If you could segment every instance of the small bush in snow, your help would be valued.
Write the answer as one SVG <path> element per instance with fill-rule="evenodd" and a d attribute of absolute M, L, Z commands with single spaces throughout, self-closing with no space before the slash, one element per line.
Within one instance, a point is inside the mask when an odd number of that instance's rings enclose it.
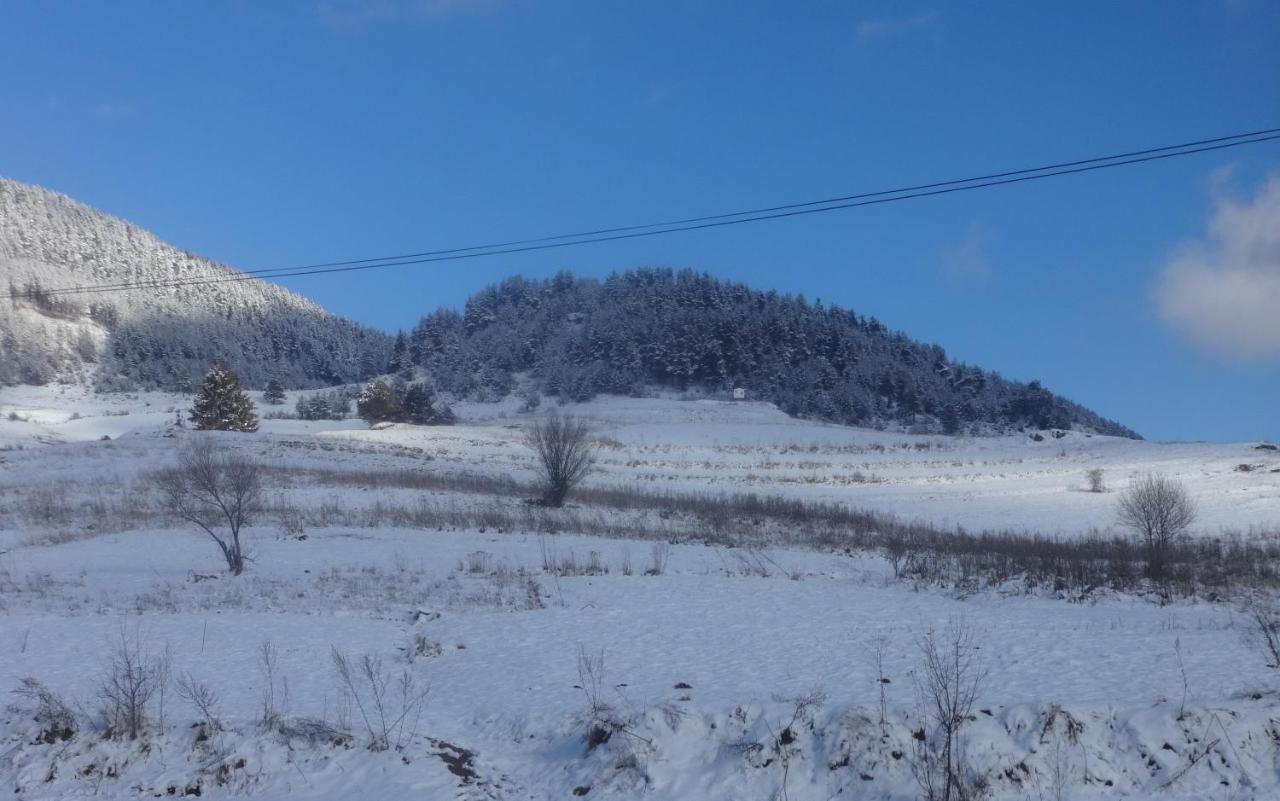
<path fill-rule="evenodd" d="M 163 691 L 169 680 L 170 657 L 167 651 L 158 657 L 147 653 L 136 635 L 132 638 L 122 633 L 119 643 L 108 664 L 107 671 L 98 691 L 101 721 L 107 737 L 137 739 L 153 718 L 153 699 L 159 700 L 159 716 L 163 717 Z"/>
<path fill-rule="evenodd" d="M 650 556 L 650 564 L 648 568 L 645 572 L 645 576 L 659 576 L 664 574 L 668 563 L 670 552 L 670 545 L 664 541 L 654 542 L 651 547 Z"/>
<path fill-rule="evenodd" d="M 383 666 L 381 658 L 367 654 L 354 661 L 334 647 L 331 655 L 334 668 L 341 685 L 354 703 L 366 732 L 370 750 L 381 751 L 390 749 L 401 750 L 415 736 L 429 688 L 419 688 L 411 671 L 405 670 L 397 677 L 393 677 Z"/>
<path fill-rule="evenodd" d="M 1094 468 L 1087 471 L 1086 476 L 1089 491 L 1095 493 L 1104 493 L 1106 488 L 1103 469 L 1099 468 Z"/>
<path fill-rule="evenodd" d="M 587 708 L 583 719 L 586 729 L 586 742 L 588 750 L 592 750 L 608 742 L 614 734 L 626 728 L 625 722 L 621 720 L 615 709 L 605 698 L 604 694 L 606 670 L 603 650 L 593 654 L 580 645 L 577 657 L 577 670 L 579 681 L 577 688 L 581 690 L 587 703 Z"/>
<path fill-rule="evenodd" d="M 217 733 L 224 728 L 216 709 L 219 698 L 209 685 L 196 679 L 189 673 L 183 673 L 176 678 L 176 689 L 178 697 L 190 705 L 198 712 L 206 734 Z"/>
<path fill-rule="evenodd" d="M 1274 601 L 1253 600 L 1245 608 L 1249 626 L 1246 630 L 1245 639 L 1263 658 L 1269 667 L 1280 671 L 1280 609 Z"/>
<path fill-rule="evenodd" d="M 264 640 L 259 647 L 259 670 L 262 683 L 258 724 L 261 729 L 268 731 L 281 731 L 284 727 L 289 704 L 289 688 L 287 676 L 279 676 L 278 654 L 271 640 Z"/>
<path fill-rule="evenodd" d="M 597 446 L 592 437 L 590 427 L 583 421 L 553 412 L 532 426 L 526 433 L 525 442 L 535 455 L 537 469 L 542 485 L 542 504 L 553 507 L 562 506 L 568 494 L 590 471 L 594 465 Z"/>
<path fill-rule="evenodd" d="M 25 676 L 20 680 L 18 688 L 12 691 L 23 703 L 21 710 L 30 714 L 35 721 L 43 727 L 38 739 L 46 743 L 69 739 L 74 736 L 77 728 L 77 718 L 69 705 L 57 694 L 33 676 Z"/>

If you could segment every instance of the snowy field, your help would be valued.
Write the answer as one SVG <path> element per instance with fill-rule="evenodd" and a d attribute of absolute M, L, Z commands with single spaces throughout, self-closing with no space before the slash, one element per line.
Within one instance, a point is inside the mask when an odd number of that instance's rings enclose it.
<path fill-rule="evenodd" d="M 619 536 L 610 511 L 580 508 L 580 519 L 601 521 L 600 534 L 533 533 L 492 512 L 524 508 L 523 499 L 442 486 L 412 490 L 373 479 L 381 471 L 532 480 L 532 463 L 519 431 L 531 419 L 514 404 L 460 405 L 458 427 L 369 429 L 358 421 L 264 420 L 259 434 L 198 435 L 172 426 L 188 399 L 160 394 L 101 397 L 74 390 L 0 389 L 0 689 L 32 675 L 74 708 L 80 731 L 66 739 L 34 720 L 30 699 L 12 694 L 0 719 L 0 779 L 21 799 L 200 796 L 218 798 L 550 799 L 571 798 L 740 799 L 920 798 L 913 772 L 921 637 L 963 622 L 975 635 L 977 659 L 988 672 L 963 733 L 966 757 L 995 799 L 1272 799 L 1280 796 L 1280 677 L 1245 640 L 1249 625 L 1234 603 L 1181 599 L 1164 605 L 1113 592 L 1077 604 L 1042 595 L 953 592 L 894 579 L 889 563 L 877 555 L 768 547 L 750 549 Z M 570 409 L 592 420 L 604 443 L 589 487 L 635 486 L 656 492 L 749 492 L 839 503 L 939 525 L 1024 530 L 1067 537 L 1114 528 L 1115 493 L 1139 473 L 1156 472 L 1183 480 L 1199 506 L 1196 535 L 1280 531 L 1280 453 L 1257 445 L 1151 444 L 1083 435 L 962 439 L 870 431 L 791 420 L 765 404 L 604 399 Z M 174 460 L 179 444 L 208 435 L 268 466 L 268 513 L 247 534 L 254 560 L 244 576 L 227 576 L 210 541 L 154 511 L 149 472 Z M 107 741 L 92 730 L 101 685 L 123 638 L 146 659 L 167 659 L 172 680 L 155 700 L 146 738 Z M 390 718 L 406 713 L 386 750 L 369 750 L 376 694 L 367 681 L 346 688 L 334 667 L 333 651 L 380 660 Z M 218 732 L 176 688 L 186 674 L 215 692 Z M 404 674 L 427 692 L 420 707 L 402 700 L 395 683 Z M 1085 471 L 1102 468 L 1111 493 L 1087 493 Z"/>

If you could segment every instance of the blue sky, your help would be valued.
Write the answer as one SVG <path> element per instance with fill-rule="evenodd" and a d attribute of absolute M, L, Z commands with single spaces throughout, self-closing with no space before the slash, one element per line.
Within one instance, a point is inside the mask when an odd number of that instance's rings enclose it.
<path fill-rule="evenodd" d="M 1280 125 L 1280 3 L 1252 1 L 987 3 L 519 2 L 512 0 L 372 0 L 360 3 L 0 2 L 0 175 L 52 188 L 150 229 L 173 244 L 248 269 L 422 250 L 708 213 L 951 178 Z M 424 313 L 510 274 L 547 275 L 561 268 L 592 276 L 641 265 L 684 267 L 843 305 L 946 348 L 953 357 L 1046 385 L 1160 440 L 1280 437 L 1280 294 L 1280 162 L 1280 144 L 1270 144 L 1023 185 L 726 229 L 354 276 L 288 279 L 288 285 L 337 312 L 386 329 L 410 326 Z"/>

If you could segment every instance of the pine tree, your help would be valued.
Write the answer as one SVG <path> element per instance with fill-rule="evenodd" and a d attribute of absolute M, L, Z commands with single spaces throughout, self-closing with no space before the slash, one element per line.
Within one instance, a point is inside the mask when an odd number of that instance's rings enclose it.
<path fill-rule="evenodd" d="M 387 372 L 396 373 L 411 369 L 413 366 L 407 338 L 403 331 L 399 331 L 394 341 L 391 357 L 388 366 Z"/>
<path fill-rule="evenodd" d="M 433 392 L 427 384 L 419 382 L 408 385 L 403 395 L 403 407 L 404 419 L 411 423 L 419 425 L 449 425 L 456 421 L 452 412 L 447 406 L 437 406 Z"/>
<path fill-rule="evenodd" d="M 196 396 L 189 418 L 197 430 L 214 430 L 252 432 L 258 430 L 258 422 L 253 403 L 241 387 L 239 379 L 225 360 L 219 360 L 206 376 Z"/>
<path fill-rule="evenodd" d="M 273 378 L 268 381 L 268 383 L 263 394 L 263 401 L 272 405 L 279 405 L 283 403 L 285 399 L 285 390 L 279 379 Z"/>
<path fill-rule="evenodd" d="M 357 401 L 357 414 L 370 425 L 380 422 L 402 420 L 403 412 L 401 400 L 392 387 L 383 381 L 378 380 L 367 384 Z"/>
<path fill-rule="evenodd" d="M 434 422 L 435 412 L 433 405 L 434 398 L 431 389 L 419 381 L 408 386 L 403 397 L 403 410 L 405 418 L 408 422 L 419 425 L 429 425 Z"/>

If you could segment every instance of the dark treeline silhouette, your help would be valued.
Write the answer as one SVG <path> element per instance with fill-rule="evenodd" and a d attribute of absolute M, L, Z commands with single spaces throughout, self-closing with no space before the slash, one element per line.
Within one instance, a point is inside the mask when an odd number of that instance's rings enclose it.
<path fill-rule="evenodd" d="M 562 273 L 544 281 L 513 277 L 469 298 L 462 313 L 445 309 L 426 316 L 397 345 L 389 368 L 426 367 L 437 389 L 476 399 L 504 397 L 515 387 L 514 373 L 531 373 L 543 393 L 581 402 L 601 393 L 640 395 L 654 387 L 722 393 L 741 386 L 750 398 L 772 401 L 788 414 L 849 424 L 899 426 L 924 432 L 982 433 L 1028 427 L 1039 429 L 1083 428 L 1110 435 L 1137 437 L 1137 433 L 1043 388 L 1037 381 L 1022 383 L 949 359 L 942 347 L 917 342 L 853 311 L 771 291 L 765 292 L 689 270 L 641 269 L 612 275 L 603 281 Z"/>

